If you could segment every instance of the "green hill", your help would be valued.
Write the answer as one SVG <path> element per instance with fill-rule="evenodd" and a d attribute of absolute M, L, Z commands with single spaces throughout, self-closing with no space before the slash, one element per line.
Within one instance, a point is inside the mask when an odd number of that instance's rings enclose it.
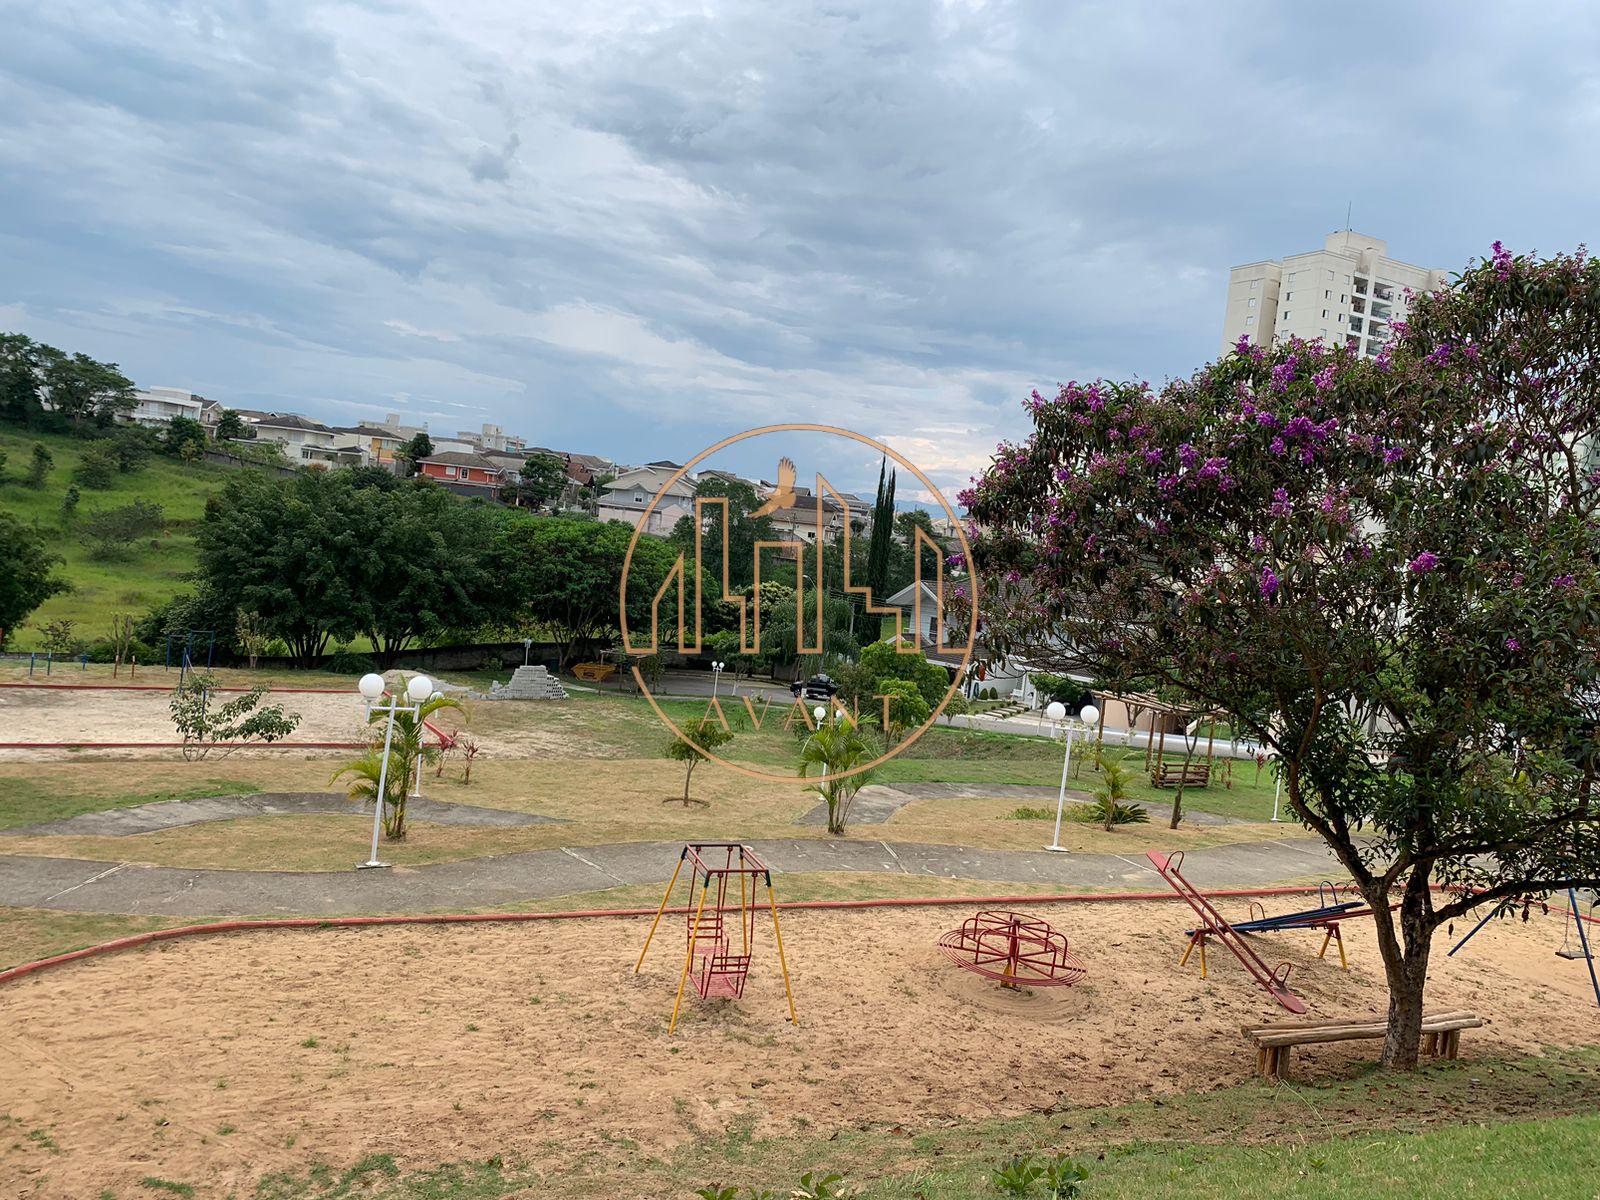
<path fill-rule="evenodd" d="M 0 448 L 6 455 L 5 476 L 0 482 L 0 509 L 35 527 L 44 537 L 50 552 L 65 560 L 56 573 L 72 585 L 72 591 L 51 598 L 14 635 L 7 649 L 26 650 L 40 646 L 39 624 L 65 618 L 77 621 L 77 635 L 91 642 L 105 639 L 113 612 L 139 613 L 186 588 L 185 575 L 195 567 L 193 532 L 202 515 L 206 499 L 234 472 L 228 468 L 206 463 L 191 464 L 156 455 L 137 473 L 117 474 L 109 491 L 80 490 L 77 524 L 94 511 L 124 506 L 139 498 L 163 506 L 164 528 L 152 539 L 136 542 L 123 557 L 103 560 L 92 557 L 74 528 L 64 522 L 62 502 L 87 441 L 68 436 L 38 433 L 0 425 Z M 36 488 L 27 480 L 34 444 L 43 442 L 55 460 L 44 486 Z"/>

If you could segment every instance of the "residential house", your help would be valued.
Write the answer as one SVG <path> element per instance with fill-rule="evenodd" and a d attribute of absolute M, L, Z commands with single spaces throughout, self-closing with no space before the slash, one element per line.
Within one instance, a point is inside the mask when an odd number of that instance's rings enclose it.
<path fill-rule="evenodd" d="M 417 462 L 418 474 L 451 486 L 455 490 L 470 490 L 492 497 L 508 482 L 510 476 L 506 467 L 481 454 L 451 450 L 437 452 Z"/>
<path fill-rule="evenodd" d="M 331 465 L 356 465 L 362 461 L 361 451 L 351 440 L 349 435 L 324 424 L 299 415 L 255 410 L 235 410 L 254 432 L 254 440 L 261 442 L 274 442 L 282 447 L 286 458 L 292 463 L 319 463 Z"/>
<path fill-rule="evenodd" d="M 780 540 L 799 543 L 815 544 L 818 539 L 818 516 L 816 495 L 808 488 L 796 486 L 793 490 L 791 503 L 774 511 L 769 515 L 772 527 Z M 821 531 L 824 542 L 830 542 L 843 530 L 845 523 L 845 508 L 831 493 L 824 493 L 822 497 Z M 857 516 L 852 505 L 851 516 L 852 520 Z"/>
<path fill-rule="evenodd" d="M 218 403 L 184 389 L 154 387 L 135 390 L 136 408 L 118 417 L 125 422 L 148 427 L 164 427 L 178 417 L 194 420 L 205 426 L 208 432 L 213 432 L 224 408 Z"/>
<path fill-rule="evenodd" d="M 649 514 L 643 526 L 644 531 L 659 536 L 667 535 L 681 517 L 693 514 L 694 486 L 687 479 L 676 477 L 680 469 L 676 464 L 658 463 L 625 471 L 604 487 L 597 505 L 596 514 L 599 520 L 619 520 L 638 527 L 648 508 Z"/>

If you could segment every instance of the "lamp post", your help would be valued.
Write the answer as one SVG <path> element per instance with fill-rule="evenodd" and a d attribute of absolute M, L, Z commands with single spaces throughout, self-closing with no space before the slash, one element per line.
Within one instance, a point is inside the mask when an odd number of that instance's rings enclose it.
<path fill-rule="evenodd" d="M 1279 808 L 1282 786 L 1282 776 L 1277 760 L 1275 756 L 1272 761 L 1272 769 L 1275 780 L 1275 788 L 1274 807 L 1271 822 L 1279 822 Z"/>
<path fill-rule="evenodd" d="M 720 675 L 726 667 L 725 663 L 721 661 L 713 661 L 711 665 L 713 673 L 713 693 L 712 698 L 714 702 L 717 698 L 718 690 L 720 679 Z"/>
<path fill-rule="evenodd" d="M 1063 767 L 1058 795 L 1058 802 L 1053 841 L 1043 849 L 1064 854 L 1068 849 L 1060 843 L 1060 836 L 1065 796 L 1065 788 L 1070 767 L 1073 728 L 1069 724 L 1065 729 L 1065 749 Z M 1086 731 L 1098 721 L 1099 711 L 1093 704 L 1083 706 L 1078 716 Z M 1057 701 L 1049 704 L 1044 715 L 1053 722 L 1062 723 L 1067 715 L 1064 705 Z"/>
<path fill-rule="evenodd" d="M 391 865 L 378 859 L 378 846 L 385 806 L 387 778 L 396 716 L 398 712 L 408 712 L 420 721 L 420 706 L 433 695 L 434 685 L 426 676 L 418 675 L 412 678 L 405 689 L 405 696 L 410 704 L 402 704 L 399 697 L 391 696 L 388 705 L 382 706 L 377 702 L 387 693 L 382 675 L 370 673 L 361 678 L 357 687 L 365 701 L 369 718 L 372 711 L 386 712 L 388 716 L 376 798 L 369 860 L 357 865 L 357 869 L 387 868 Z"/>

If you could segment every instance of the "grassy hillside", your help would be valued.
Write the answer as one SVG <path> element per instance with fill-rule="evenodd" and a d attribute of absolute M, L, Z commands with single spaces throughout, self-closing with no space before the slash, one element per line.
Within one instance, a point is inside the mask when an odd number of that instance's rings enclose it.
<path fill-rule="evenodd" d="M 52 553 L 66 560 L 57 573 L 74 588 L 47 601 L 14 636 L 9 650 L 38 648 L 40 623 L 64 618 L 78 621 L 78 635 L 90 641 L 104 640 L 113 611 L 140 612 L 185 588 L 184 575 L 194 567 L 193 531 L 202 514 L 206 498 L 232 474 L 228 469 L 204 463 L 190 464 L 154 455 L 142 470 L 116 476 L 109 491 L 80 490 L 79 520 L 96 510 L 120 507 L 140 498 L 163 505 L 166 527 L 153 539 L 136 543 L 123 558 L 104 560 L 92 558 L 74 530 L 63 523 L 62 501 L 87 441 L 67 436 L 35 433 L 0 425 L 0 448 L 7 456 L 5 478 L 0 481 L 0 509 L 39 529 Z M 43 486 L 35 489 L 27 480 L 34 443 L 45 444 L 55 463 Z"/>

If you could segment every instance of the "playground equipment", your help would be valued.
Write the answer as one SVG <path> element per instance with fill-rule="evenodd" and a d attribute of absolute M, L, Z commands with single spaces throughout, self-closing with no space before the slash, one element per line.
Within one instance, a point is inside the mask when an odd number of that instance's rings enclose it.
<path fill-rule="evenodd" d="M 1346 919 L 1370 915 L 1372 909 L 1363 907 L 1360 900 L 1338 901 L 1338 888 L 1328 880 L 1318 885 L 1318 907 L 1286 914 L 1268 916 L 1259 901 L 1250 901 L 1250 919 L 1232 924 L 1233 931 L 1243 934 L 1277 932 L 1299 929 L 1322 930 L 1325 935 L 1317 957 L 1324 958 L 1331 943 L 1337 945 L 1341 966 L 1348 970 L 1348 962 L 1342 938 L 1341 922 Z M 1186 931 L 1193 940 L 1199 931 L 1192 929 Z"/>
<path fill-rule="evenodd" d="M 1600 923 L 1593 913 L 1600 895 L 1591 895 L 1588 914 L 1583 913 L 1576 886 L 1567 886 L 1568 907 L 1564 919 L 1562 944 L 1555 953 L 1564 959 L 1585 961 L 1598 1008 L 1600 1006 L 1600 978 L 1585 926 Z M 1548 903 L 1529 897 L 1503 899 L 1492 905 L 1489 911 L 1447 953 L 1451 958 L 1465 946 L 1495 917 L 1504 915 L 1521 905 L 1523 921 L 1527 920 L 1533 905 L 1537 902 L 1548 914 Z"/>
<path fill-rule="evenodd" d="M 770 868 L 747 846 L 734 842 L 704 842 L 686 844 L 658 908 L 634 971 L 638 974 L 686 862 L 691 866 L 688 903 L 682 910 L 686 917 L 686 953 L 668 1031 L 674 1032 L 687 983 L 692 980 L 700 999 L 741 999 L 756 937 L 757 884 L 766 885 L 766 906 L 771 914 L 777 952 L 792 1024 L 798 1022 L 783 946 Z M 738 879 L 738 906 L 729 905 L 732 880 Z M 731 929 L 724 916 L 736 916 Z"/>
<path fill-rule="evenodd" d="M 1179 965 L 1186 964 L 1194 949 L 1199 948 L 1202 978 L 1208 976 L 1205 949 L 1207 939 L 1216 938 L 1233 953 L 1262 987 L 1284 1008 L 1297 1015 L 1308 1011 L 1305 1003 L 1288 988 L 1291 963 L 1283 962 L 1275 969 L 1269 967 L 1235 928 L 1218 911 L 1209 899 L 1195 888 L 1181 873 L 1183 851 L 1177 851 L 1169 856 L 1149 850 L 1146 855 L 1160 875 L 1201 918 L 1202 925 L 1190 933 L 1189 941 Z"/>
<path fill-rule="evenodd" d="M 165 668 L 170 669 L 175 663 L 185 672 L 195 666 L 195 653 L 198 638 L 206 638 L 205 665 L 208 670 L 213 666 L 216 634 L 213 630 L 190 630 L 169 632 L 165 642 Z M 174 649 L 179 653 L 174 658 Z"/>
<path fill-rule="evenodd" d="M 1041 987 L 1070 986 L 1082 980 L 1088 972 L 1084 961 L 1070 950 L 1066 937 L 1038 918 L 1013 911 L 981 911 L 938 939 L 937 948 L 952 964 L 998 982 L 1005 988 L 1017 989 L 1022 984 Z"/>

